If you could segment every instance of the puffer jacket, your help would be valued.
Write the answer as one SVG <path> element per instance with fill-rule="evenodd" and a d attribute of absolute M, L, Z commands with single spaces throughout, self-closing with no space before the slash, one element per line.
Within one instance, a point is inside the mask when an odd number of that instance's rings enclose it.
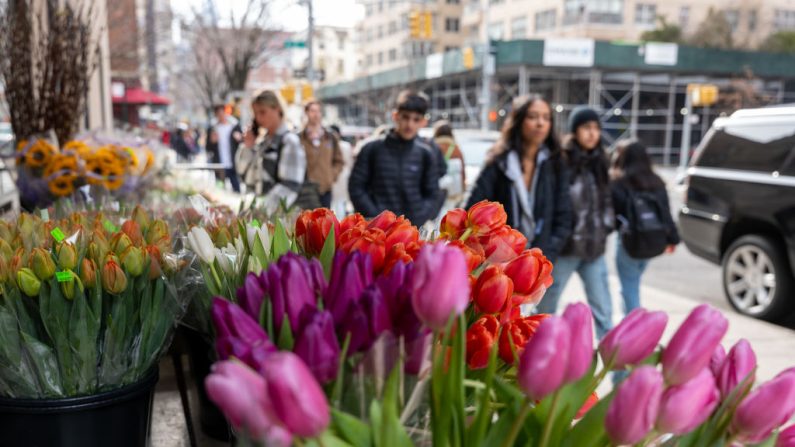
<path fill-rule="evenodd" d="M 420 226 L 429 220 L 435 218 L 441 205 L 442 192 L 439 188 L 439 178 L 446 170 L 444 166 L 440 166 L 440 150 L 428 141 L 418 137 L 408 141 L 401 138 L 393 131 L 366 144 L 357 155 L 349 181 L 349 195 L 356 211 L 368 218 L 375 216 L 386 210 L 405 216 L 416 226 Z"/>
<path fill-rule="evenodd" d="M 605 253 L 607 236 L 612 232 L 615 221 L 607 170 L 607 160 L 603 149 L 599 148 L 589 151 L 583 151 L 573 139 L 566 145 L 567 161 L 571 173 L 569 194 L 572 206 L 572 232 L 561 252 L 561 256 L 570 256 L 592 261 Z"/>

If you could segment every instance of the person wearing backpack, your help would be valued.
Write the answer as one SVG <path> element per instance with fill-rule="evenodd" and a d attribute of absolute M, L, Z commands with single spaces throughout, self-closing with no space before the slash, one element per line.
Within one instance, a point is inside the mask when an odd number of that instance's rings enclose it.
<path fill-rule="evenodd" d="M 673 253 L 680 240 L 676 226 L 671 215 L 665 182 L 653 171 L 650 158 L 644 145 L 637 141 L 625 141 L 618 144 L 614 154 L 611 169 L 611 193 L 619 232 L 616 249 L 616 265 L 621 285 L 621 290 L 626 314 L 640 306 L 640 279 L 650 259 L 664 253 Z"/>
<path fill-rule="evenodd" d="M 554 282 L 539 305 L 537 311 L 544 313 L 555 313 L 560 296 L 571 276 L 576 272 L 581 278 L 594 319 L 597 337 L 601 339 L 612 327 L 612 300 L 609 288 L 607 264 L 605 258 L 606 241 L 614 226 L 614 218 L 609 181 L 609 161 L 602 142 L 599 116 L 595 110 L 582 106 L 574 109 L 569 116 L 568 129 L 570 133 L 564 146 L 564 157 L 570 172 L 568 193 L 571 201 L 572 213 L 571 233 L 563 245 L 560 256 L 554 266 L 553 273 Z"/>

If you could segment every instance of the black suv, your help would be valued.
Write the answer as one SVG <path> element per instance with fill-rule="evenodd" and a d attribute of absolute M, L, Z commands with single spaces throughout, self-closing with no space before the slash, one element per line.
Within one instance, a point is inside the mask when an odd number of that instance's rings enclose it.
<path fill-rule="evenodd" d="M 686 200 L 679 217 L 682 237 L 690 252 L 722 266 L 722 280 L 725 294 L 730 304 L 741 313 L 770 321 L 781 321 L 795 311 L 795 183 L 795 106 L 781 106 L 759 109 L 739 110 L 729 117 L 717 119 L 697 150 L 688 170 Z"/>

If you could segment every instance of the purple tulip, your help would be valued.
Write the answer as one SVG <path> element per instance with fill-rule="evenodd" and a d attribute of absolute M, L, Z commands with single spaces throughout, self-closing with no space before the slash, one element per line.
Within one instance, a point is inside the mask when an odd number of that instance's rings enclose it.
<path fill-rule="evenodd" d="M 781 431 L 778 436 L 775 446 L 778 447 L 795 447 L 795 425 L 790 425 L 789 427 Z"/>
<path fill-rule="evenodd" d="M 385 301 L 380 289 L 373 284 L 367 288 L 361 296 L 359 301 L 368 319 L 369 325 L 369 330 L 372 338 L 376 339 L 384 332 L 391 330 L 392 326 L 388 304 Z"/>
<path fill-rule="evenodd" d="M 745 339 L 741 339 L 732 347 L 722 365 L 716 378 L 718 387 L 723 397 L 727 398 L 734 389 L 750 376 L 746 391 L 752 387 L 755 377 L 755 371 L 757 363 L 755 354 L 749 342 Z"/>
<path fill-rule="evenodd" d="M 728 329 L 728 321 L 718 310 L 704 303 L 694 309 L 673 336 L 662 354 L 663 373 L 667 383 L 673 385 L 684 383 L 692 378 L 708 365 L 716 347 Z"/>
<path fill-rule="evenodd" d="M 704 422 L 711 414 L 719 403 L 720 395 L 716 386 L 715 379 L 709 369 L 705 368 L 691 380 L 683 384 L 670 387 L 664 391 L 660 405 L 660 410 L 657 420 L 657 427 L 660 432 L 680 435 L 688 433 Z"/>
<path fill-rule="evenodd" d="M 450 319 L 464 312 L 469 303 L 470 291 L 469 272 L 464 255 L 460 249 L 442 243 L 426 244 L 421 250 L 414 264 L 412 305 L 416 314 L 425 325 L 437 331 L 443 330 Z"/>
<path fill-rule="evenodd" d="M 393 267 L 389 274 L 377 278 L 376 283 L 381 292 L 388 307 L 391 320 L 393 333 L 398 336 L 403 336 L 407 343 L 411 342 L 425 333 L 422 329 L 422 324 L 413 309 L 411 299 L 413 291 L 412 280 L 413 264 L 398 262 Z"/>
<path fill-rule="evenodd" d="M 237 305 L 219 297 L 215 297 L 212 302 L 211 314 L 216 332 L 218 338 L 231 337 L 237 338 L 243 343 L 249 346 L 254 346 L 263 343 L 270 343 L 266 333 L 262 327 L 244 311 Z"/>
<path fill-rule="evenodd" d="M 749 394 L 738 406 L 731 424 L 731 428 L 741 441 L 756 443 L 760 442 L 769 437 L 774 429 L 788 421 L 795 411 L 795 369 L 791 369 L 780 374 L 770 381 L 763 384 Z"/>
<path fill-rule="evenodd" d="M 281 422 L 282 426 L 295 435 L 308 438 L 315 437 L 321 434 L 330 423 L 330 411 L 325 394 L 307 366 L 298 356 L 291 352 L 279 352 L 272 355 L 262 372 L 266 383 L 266 392 L 272 415 Z"/>
<path fill-rule="evenodd" d="M 340 348 L 334 330 L 334 322 L 330 312 L 314 312 L 303 325 L 296 339 L 294 351 L 309 367 L 316 379 L 321 383 L 328 383 L 336 378 L 339 364 Z"/>
<path fill-rule="evenodd" d="M 628 378 L 621 383 L 608 409 L 605 420 L 605 428 L 612 442 L 619 445 L 638 443 L 648 434 L 653 427 L 657 418 L 663 387 L 663 379 L 661 373 L 651 366 L 645 365 L 639 367 L 632 372 Z"/>
<path fill-rule="evenodd" d="M 598 349 L 604 363 L 608 364 L 612 361 L 612 369 L 622 369 L 629 365 L 637 364 L 653 353 L 663 334 L 668 318 L 664 312 L 651 312 L 641 308 L 637 308 L 629 313 L 617 326 L 608 332 L 602 340 Z"/>
<path fill-rule="evenodd" d="M 369 349 L 381 334 L 390 329 L 391 325 L 389 311 L 379 289 L 373 284 L 363 291 L 358 301 L 352 302 L 342 320 L 337 326 L 338 339 L 343 340 L 350 334 L 348 353 L 364 352 Z"/>
<path fill-rule="evenodd" d="M 245 431 L 257 440 L 265 440 L 265 445 L 282 446 L 288 446 L 292 444 L 292 437 L 290 433 L 277 425 L 276 421 L 272 419 L 268 410 L 268 400 L 266 396 L 266 383 L 264 378 L 251 369 L 235 361 L 222 361 L 213 365 L 212 372 L 205 381 L 205 386 L 209 397 L 221 410 L 229 421 L 236 429 Z"/>
<path fill-rule="evenodd" d="M 275 264 L 271 265 L 267 271 L 268 294 L 272 302 L 274 325 L 277 334 L 280 330 L 284 317 L 286 316 L 293 331 L 297 329 L 300 317 L 305 308 L 317 309 L 317 291 L 326 289 L 324 283 L 318 283 L 317 270 L 321 268 L 317 259 L 307 259 L 294 253 L 290 252 L 281 257 Z"/>
<path fill-rule="evenodd" d="M 358 301 L 365 288 L 373 282 L 372 263 L 370 256 L 357 250 L 347 255 L 344 251 L 338 251 L 333 262 L 330 280 L 324 296 L 325 308 L 331 311 L 334 320 L 338 322 L 343 320 L 348 312 L 349 307 Z"/>
<path fill-rule="evenodd" d="M 565 382 L 573 382 L 579 380 L 589 369 L 593 361 L 593 327 L 591 310 L 587 304 L 581 303 L 576 303 L 568 305 L 561 318 L 568 324 L 571 337 L 571 343 L 569 353 L 568 367 L 565 377 Z"/>
<path fill-rule="evenodd" d="M 571 341 L 571 336 L 568 324 L 560 317 L 553 316 L 544 320 L 533 337 L 528 341 L 520 358 L 517 381 L 520 387 L 530 399 L 538 401 L 555 391 L 563 385 L 566 377 Z"/>
<path fill-rule="evenodd" d="M 726 357 L 726 352 L 724 347 L 720 344 L 716 346 L 711 357 L 709 367 L 713 375 L 717 378 L 723 363 Z"/>
<path fill-rule="evenodd" d="M 261 283 L 260 276 L 253 273 L 248 273 L 245 279 L 243 286 L 237 289 L 236 294 L 238 302 L 245 311 L 256 320 L 259 322 L 261 307 L 265 297 L 265 291 Z"/>

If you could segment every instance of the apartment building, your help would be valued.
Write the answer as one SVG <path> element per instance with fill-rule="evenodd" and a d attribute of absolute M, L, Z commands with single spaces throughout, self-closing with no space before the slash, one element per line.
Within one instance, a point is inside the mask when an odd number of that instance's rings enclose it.
<path fill-rule="evenodd" d="M 355 36 L 355 30 L 351 28 L 321 25 L 315 27 L 313 35 L 313 65 L 316 72 L 316 80 L 320 83 L 337 83 L 352 79 L 356 76 L 358 64 L 357 42 Z M 289 49 L 292 67 L 297 72 L 305 72 L 309 53 L 307 48 L 295 48 Z M 299 32 L 291 36 L 290 40 L 306 42 L 306 32 Z"/>
<path fill-rule="evenodd" d="M 638 40 L 643 32 L 656 28 L 658 16 L 665 17 L 668 23 L 680 26 L 686 36 L 694 33 L 706 17 L 711 8 L 722 11 L 734 30 L 733 40 L 736 46 L 753 48 L 774 31 L 795 30 L 795 0 L 546 0 L 465 0 L 461 24 L 466 43 L 482 42 L 487 35 L 494 39 L 511 39 L 561 37 L 585 37 L 600 40 Z"/>
<path fill-rule="evenodd" d="M 366 75 L 410 64 L 413 59 L 431 54 L 459 48 L 462 44 L 465 36 L 461 31 L 461 22 L 464 0 L 363 0 L 365 11 L 364 19 L 357 24 L 358 46 L 359 61 L 357 75 Z M 412 17 L 416 19 L 424 35 L 412 37 L 411 24 Z M 430 22 L 426 25 L 425 18 L 430 18 Z M 430 36 L 425 35 L 425 30 L 430 31 Z"/>

